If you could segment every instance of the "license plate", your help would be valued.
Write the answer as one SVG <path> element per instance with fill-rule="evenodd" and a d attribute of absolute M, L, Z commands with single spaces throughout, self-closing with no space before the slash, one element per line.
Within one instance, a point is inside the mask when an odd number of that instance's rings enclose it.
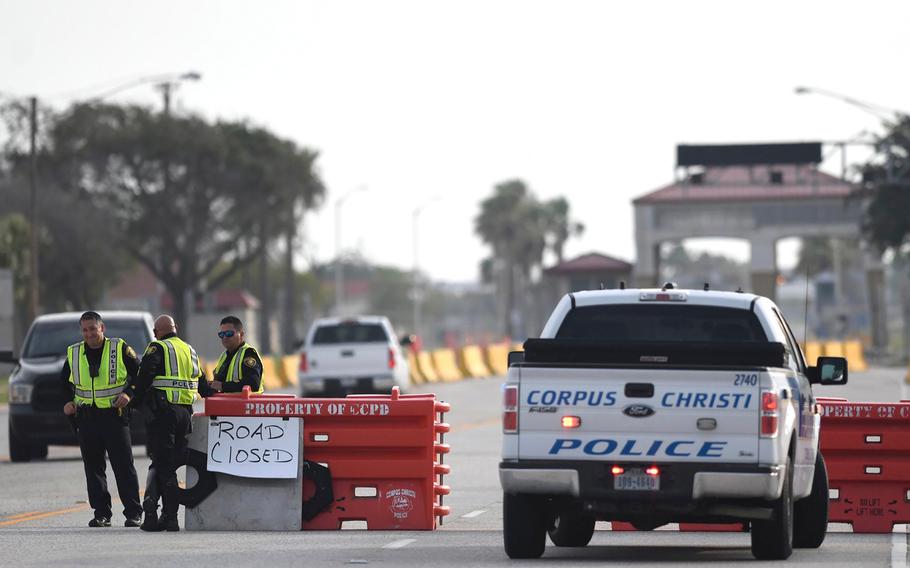
<path fill-rule="evenodd" d="M 631 470 L 614 476 L 614 490 L 649 491 L 654 491 L 659 490 L 659 476 L 650 476 L 640 470 Z"/>

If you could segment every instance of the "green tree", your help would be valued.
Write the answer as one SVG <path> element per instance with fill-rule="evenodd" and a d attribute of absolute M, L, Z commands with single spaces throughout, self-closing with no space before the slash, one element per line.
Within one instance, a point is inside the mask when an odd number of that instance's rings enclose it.
<path fill-rule="evenodd" d="M 569 219 L 569 203 L 561 197 L 543 203 L 529 190 L 524 182 L 516 179 L 497 184 L 492 195 L 481 202 L 479 214 L 475 218 L 475 233 L 492 248 L 492 265 L 488 260 L 482 263 L 481 270 L 485 278 L 493 272 L 501 272 L 504 278 L 496 285 L 501 286 L 505 304 L 503 332 L 512 336 L 522 336 L 524 331 L 514 328 L 516 297 L 519 293 L 517 282 L 521 281 L 524 287 L 530 282 L 534 269 L 542 265 L 545 251 L 550 250 L 561 260 L 566 241 L 572 236 L 581 234 L 584 226 Z"/>
<path fill-rule="evenodd" d="M 37 164 L 39 296 L 43 311 L 73 310 L 95 307 L 107 288 L 130 263 L 128 256 L 113 246 L 120 238 L 108 211 L 61 189 L 53 170 L 54 156 L 48 138 L 48 126 L 54 124 L 55 116 L 50 109 L 41 108 Z M 26 258 L 30 250 L 27 236 L 29 203 L 28 108 L 15 101 L 0 108 L 0 115 L 6 134 L 0 156 L 0 198 L 6 209 L 15 213 L 18 220 L 2 228 L 7 237 L 24 222 L 26 235 L 21 252 Z M 18 323 L 21 331 L 25 325 L 29 266 L 27 262 L 15 268 Z"/>
<path fill-rule="evenodd" d="M 905 245 L 910 244 L 910 116 L 898 115 L 895 121 L 885 123 L 888 132 L 877 141 L 881 152 L 874 159 L 860 168 L 864 181 L 858 194 L 867 201 L 862 228 L 865 236 L 882 250 L 894 250 L 899 252 Z"/>
<path fill-rule="evenodd" d="M 74 105 L 56 121 L 48 136 L 53 149 L 54 169 L 62 185 L 109 211 L 122 236 L 118 244 L 154 274 L 174 299 L 176 320 L 185 324 L 189 315 L 188 298 L 216 288 L 234 273 L 262 255 L 282 233 L 281 212 L 299 205 L 299 187 L 288 183 L 287 171 L 318 178 L 312 167 L 316 155 L 297 149 L 292 143 L 244 122 L 208 122 L 198 116 L 164 116 L 142 107 L 95 104 Z"/>

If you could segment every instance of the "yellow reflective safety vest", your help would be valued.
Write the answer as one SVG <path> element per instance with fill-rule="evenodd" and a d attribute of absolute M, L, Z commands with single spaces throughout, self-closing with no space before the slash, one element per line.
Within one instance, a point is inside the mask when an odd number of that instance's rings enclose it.
<path fill-rule="evenodd" d="M 70 368 L 70 375 L 69 380 L 74 386 L 75 393 L 73 402 L 78 405 L 94 405 L 99 408 L 111 408 L 114 400 L 122 391 L 127 381 L 127 370 L 121 354 L 122 344 L 122 338 L 105 338 L 97 377 L 91 375 L 84 342 L 73 344 L 67 348 L 67 358 Z"/>
<path fill-rule="evenodd" d="M 215 372 L 220 374 L 224 371 L 225 382 L 239 382 L 242 378 L 242 366 L 245 359 L 249 356 L 258 355 L 255 348 L 243 342 L 228 362 L 227 357 L 227 351 L 222 353 L 215 366 Z M 264 392 L 264 379 L 260 374 L 260 383 L 258 389 L 254 392 L 260 394 Z M 226 369 L 222 369 L 224 365 L 228 365 Z"/>
<path fill-rule="evenodd" d="M 162 350 L 164 363 L 164 373 L 153 378 L 152 387 L 166 392 L 168 400 L 174 404 L 188 405 L 193 403 L 197 395 L 198 382 L 202 376 L 198 357 L 192 346 L 177 337 L 171 337 L 166 339 L 152 341 L 146 351 L 155 346 Z"/>

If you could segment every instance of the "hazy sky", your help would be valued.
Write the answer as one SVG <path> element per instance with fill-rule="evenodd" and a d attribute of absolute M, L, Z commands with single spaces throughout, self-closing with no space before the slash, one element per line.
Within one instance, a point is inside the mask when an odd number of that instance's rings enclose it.
<path fill-rule="evenodd" d="M 829 97 L 793 94 L 797 84 L 823 88 L 890 107 L 910 109 L 910 44 L 905 37 L 910 8 L 907 2 L 691 2 L 367 1 L 363 2 L 85 1 L 0 0 L 0 92 L 38 96 L 58 106 L 150 74 L 198 70 L 203 81 L 183 85 L 175 96 L 175 108 L 214 118 L 248 119 L 320 152 L 319 166 L 330 191 L 324 207 L 306 218 L 304 256 L 322 261 L 335 255 L 335 199 L 360 185 L 368 188 L 347 198 L 342 209 L 342 245 L 346 251 L 356 249 L 372 261 L 412 268 L 412 210 L 439 195 L 419 216 L 420 266 L 437 280 L 475 280 L 479 261 L 488 252 L 472 231 L 479 203 L 499 181 L 521 177 L 540 198 L 567 196 L 574 217 L 588 227 L 583 237 L 569 243 L 568 254 L 598 251 L 629 260 L 634 258 L 632 199 L 672 181 L 676 144 L 787 141 L 841 140 L 881 128 L 876 117 Z M 160 95 L 147 84 L 123 92 L 113 100 L 160 105 Z M 837 174 L 840 158 L 833 154 L 825 168 Z M 858 147 L 850 153 L 858 159 L 866 154 Z"/>

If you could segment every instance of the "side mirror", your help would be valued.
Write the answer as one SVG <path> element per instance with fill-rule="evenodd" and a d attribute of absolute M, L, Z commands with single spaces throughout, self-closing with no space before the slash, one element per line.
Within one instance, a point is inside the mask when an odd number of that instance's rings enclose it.
<path fill-rule="evenodd" d="M 18 364 L 18 358 L 14 357 L 13 350 L 0 350 L 0 363 L 5 363 Z"/>
<path fill-rule="evenodd" d="M 401 347 L 407 347 L 413 344 L 414 342 L 414 337 L 411 335 L 405 335 L 401 337 L 399 342 Z"/>
<path fill-rule="evenodd" d="M 525 355 L 524 351 L 513 351 L 508 354 L 508 366 L 512 366 L 513 364 L 524 363 Z"/>
<path fill-rule="evenodd" d="M 292 346 L 295 351 L 301 349 L 305 343 L 305 340 L 301 339 L 297 339 L 293 342 Z"/>
<path fill-rule="evenodd" d="M 807 368 L 807 374 L 810 382 L 823 385 L 842 385 L 847 383 L 848 379 L 848 364 L 846 359 L 842 357 L 831 357 L 823 356 L 818 358 L 816 366 Z"/>

